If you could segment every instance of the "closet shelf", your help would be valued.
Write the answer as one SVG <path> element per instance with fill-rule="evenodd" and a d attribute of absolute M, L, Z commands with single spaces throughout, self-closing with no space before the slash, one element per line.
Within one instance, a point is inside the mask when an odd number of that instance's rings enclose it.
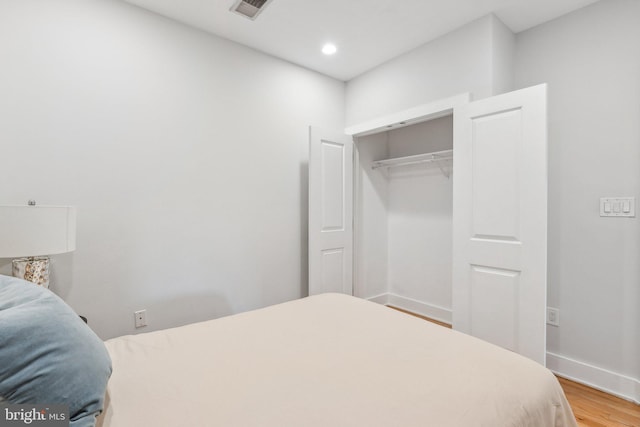
<path fill-rule="evenodd" d="M 441 151 L 402 157 L 381 160 L 373 161 L 372 166 L 373 170 L 384 167 L 388 168 L 395 167 L 417 164 L 434 162 L 449 160 L 453 160 L 453 150 L 445 150 Z"/>

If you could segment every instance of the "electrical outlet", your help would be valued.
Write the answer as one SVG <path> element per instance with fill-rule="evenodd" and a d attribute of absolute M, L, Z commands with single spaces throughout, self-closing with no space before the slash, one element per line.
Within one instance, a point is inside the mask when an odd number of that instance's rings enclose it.
<path fill-rule="evenodd" d="M 135 326 L 136 328 L 140 328 L 146 326 L 147 326 L 146 315 L 146 309 L 142 309 L 144 310 L 135 311 L 134 314 L 135 322 Z"/>
<path fill-rule="evenodd" d="M 553 326 L 559 327 L 559 309 L 550 307 L 547 307 L 547 324 Z"/>

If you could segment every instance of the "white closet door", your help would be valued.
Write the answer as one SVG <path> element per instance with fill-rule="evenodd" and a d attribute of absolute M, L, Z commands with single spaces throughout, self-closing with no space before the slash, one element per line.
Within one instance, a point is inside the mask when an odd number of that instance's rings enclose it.
<path fill-rule="evenodd" d="M 353 143 L 352 138 L 343 134 L 329 132 L 311 126 L 310 133 L 309 177 L 309 295 L 330 292 L 338 292 L 352 295 L 353 291 L 352 277 L 353 273 L 353 233 L 352 229 L 353 217 Z"/>
<path fill-rule="evenodd" d="M 546 346 L 546 317 L 547 199 L 547 169 L 546 84 L 529 88 L 470 103 L 454 111 L 454 201 L 453 224 L 454 228 L 453 279 L 453 328 L 459 330 L 526 356 L 544 365 Z"/>

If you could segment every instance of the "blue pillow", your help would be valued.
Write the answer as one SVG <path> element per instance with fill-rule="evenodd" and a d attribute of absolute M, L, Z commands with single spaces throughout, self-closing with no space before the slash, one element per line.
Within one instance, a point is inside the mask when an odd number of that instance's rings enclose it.
<path fill-rule="evenodd" d="M 111 362 L 104 344 L 67 304 L 49 290 L 24 280 L 0 275 L 0 399 L 13 404 L 63 404 L 69 406 L 70 427 L 89 427 L 95 425 L 96 417 L 101 413 L 107 382 L 111 374 Z"/>

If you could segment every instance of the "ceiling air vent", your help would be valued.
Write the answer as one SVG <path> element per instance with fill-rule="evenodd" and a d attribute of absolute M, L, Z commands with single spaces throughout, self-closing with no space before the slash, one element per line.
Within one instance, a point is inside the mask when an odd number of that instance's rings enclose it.
<path fill-rule="evenodd" d="M 272 0 L 237 0 L 234 4 L 230 10 L 248 18 L 254 20 L 266 6 Z"/>

